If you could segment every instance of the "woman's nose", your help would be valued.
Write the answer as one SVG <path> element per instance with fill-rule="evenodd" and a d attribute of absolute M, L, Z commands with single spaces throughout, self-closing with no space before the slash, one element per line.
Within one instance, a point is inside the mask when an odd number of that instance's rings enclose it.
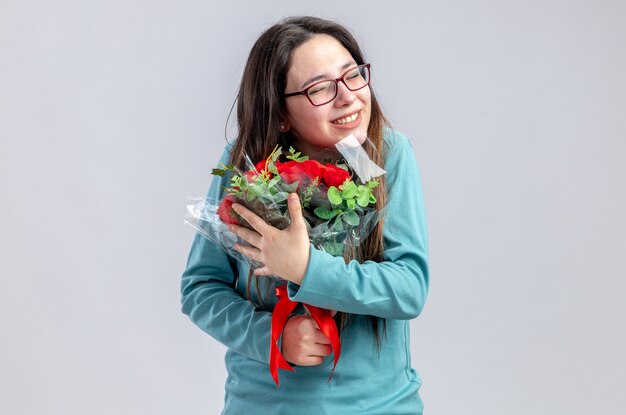
<path fill-rule="evenodd" d="M 337 96 L 335 100 L 335 105 L 340 107 L 343 106 L 347 106 L 351 104 L 356 100 L 356 96 L 355 92 L 348 89 L 346 85 L 342 82 L 338 82 L 337 87 L 338 88 L 337 92 Z"/>

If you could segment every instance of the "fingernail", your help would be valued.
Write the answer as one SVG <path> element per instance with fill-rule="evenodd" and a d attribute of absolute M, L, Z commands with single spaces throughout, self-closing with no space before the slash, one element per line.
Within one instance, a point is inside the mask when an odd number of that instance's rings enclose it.
<path fill-rule="evenodd" d="M 239 205 L 237 204 L 233 204 L 232 206 L 233 210 L 238 211 L 239 207 Z"/>

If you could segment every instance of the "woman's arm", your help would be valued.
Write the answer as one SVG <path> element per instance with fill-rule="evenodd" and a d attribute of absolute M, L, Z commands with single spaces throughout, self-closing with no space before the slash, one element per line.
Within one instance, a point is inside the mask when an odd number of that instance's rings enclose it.
<path fill-rule="evenodd" d="M 326 308 L 354 314 L 362 314 L 394 319 L 410 319 L 420 315 L 427 296 L 429 283 L 427 233 L 422 190 L 419 173 L 411 145 L 406 137 L 396 133 L 391 138 L 386 164 L 389 197 L 385 214 L 384 237 L 385 244 L 384 261 L 379 263 L 367 261 L 361 264 L 353 260 L 346 265 L 343 259 L 315 249 L 311 245 L 308 267 L 301 285 L 289 283 L 289 293 L 292 300 Z"/>
<path fill-rule="evenodd" d="M 201 329 L 229 348 L 245 356 L 258 361 L 269 363 L 271 313 L 256 310 L 252 303 L 240 295 L 234 288 L 235 275 L 237 271 L 235 263 L 219 246 L 197 234 L 193 242 L 186 267 L 181 280 L 181 296 L 182 311 Z M 209 192 L 209 198 L 221 201 L 225 179 L 214 175 Z M 220 163 L 228 164 L 230 145 L 220 159 Z"/>

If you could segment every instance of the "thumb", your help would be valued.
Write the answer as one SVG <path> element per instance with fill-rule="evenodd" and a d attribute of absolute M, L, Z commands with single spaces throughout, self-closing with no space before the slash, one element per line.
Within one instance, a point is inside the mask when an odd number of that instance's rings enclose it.
<path fill-rule="evenodd" d="M 299 197 L 296 193 L 291 193 L 288 198 L 288 207 L 291 220 L 292 223 L 299 223 L 303 221 L 302 209 Z"/>

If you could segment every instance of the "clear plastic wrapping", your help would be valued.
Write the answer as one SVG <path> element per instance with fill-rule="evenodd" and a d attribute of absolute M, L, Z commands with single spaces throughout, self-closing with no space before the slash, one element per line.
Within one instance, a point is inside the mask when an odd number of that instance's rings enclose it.
<path fill-rule="evenodd" d="M 235 202 L 242 204 L 271 225 L 279 229 L 288 227 L 290 222 L 287 200 L 290 193 L 297 193 L 303 208 L 303 215 L 306 221 L 310 240 L 314 247 L 335 256 L 354 257 L 354 250 L 369 234 L 379 220 L 382 206 L 377 206 L 373 191 L 379 184 L 377 178 L 386 173 L 370 159 L 363 147 L 364 143 L 351 135 L 337 143 L 335 148 L 322 151 L 311 158 L 303 156 L 292 148 L 284 149 L 277 147 L 266 159 L 255 162 L 246 157 L 246 170 L 242 171 L 232 166 L 223 166 L 213 170 L 213 174 L 224 176 L 227 184 L 224 195 L 219 201 L 204 197 L 189 197 L 185 222 L 193 227 L 204 237 L 221 247 L 230 255 L 250 264 L 252 270 L 262 266 L 234 249 L 235 243 L 248 244 L 229 231 L 228 224 L 235 223 L 251 229 L 250 225 L 230 207 Z"/>

